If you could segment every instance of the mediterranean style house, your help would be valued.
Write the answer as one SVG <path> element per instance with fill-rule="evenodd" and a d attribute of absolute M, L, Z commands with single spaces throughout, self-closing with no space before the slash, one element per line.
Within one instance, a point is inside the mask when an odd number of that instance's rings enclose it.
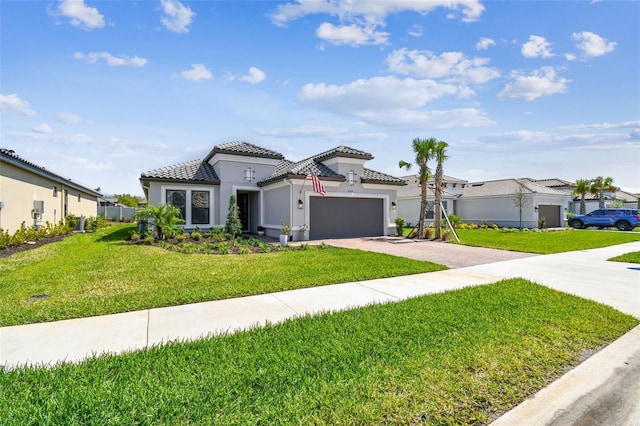
<path fill-rule="evenodd" d="M 214 146 L 208 155 L 201 159 L 152 170 L 141 174 L 140 181 L 148 201 L 154 205 L 168 203 L 180 208 L 187 229 L 205 229 L 225 225 L 231 195 L 236 197 L 243 231 L 256 234 L 259 227 L 265 229 L 267 236 L 278 237 L 283 223 L 290 227 L 289 234 L 295 240 L 395 235 L 395 217 L 397 205 L 397 188 L 406 185 L 405 180 L 366 168 L 365 163 L 374 158 L 371 154 L 342 145 L 297 162 L 287 160 L 280 153 L 242 141 L 238 141 Z M 317 177 L 326 191 L 324 195 L 314 190 L 314 185 L 308 177 Z"/>
<path fill-rule="evenodd" d="M 19 228 L 23 222 L 28 226 L 40 226 L 47 222 L 56 223 L 69 215 L 78 216 L 96 216 L 98 199 L 100 193 L 61 176 L 20 157 L 12 150 L 0 148 L 0 228 L 12 234 Z"/>

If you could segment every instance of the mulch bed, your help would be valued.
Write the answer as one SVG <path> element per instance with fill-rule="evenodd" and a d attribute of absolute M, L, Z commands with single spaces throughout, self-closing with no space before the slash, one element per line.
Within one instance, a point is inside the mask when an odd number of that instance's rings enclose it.
<path fill-rule="evenodd" d="M 54 242 L 60 241 L 69 235 L 60 235 L 40 239 L 34 242 L 25 243 L 20 245 L 12 245 L 4 248 L 0 248 L 0 258 L 5 258 L 10 256 L 16 253 L 33 249 Z"/>

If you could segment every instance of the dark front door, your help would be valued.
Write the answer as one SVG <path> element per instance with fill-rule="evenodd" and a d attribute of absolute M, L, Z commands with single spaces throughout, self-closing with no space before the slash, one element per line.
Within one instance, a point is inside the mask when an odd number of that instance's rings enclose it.
<path fill-rule="evenodd" d="M 249 193 L 244 192 L 240 192 L 237 197 L 239 210 L 239 216 L 243 231 L 249 231 Z"/>

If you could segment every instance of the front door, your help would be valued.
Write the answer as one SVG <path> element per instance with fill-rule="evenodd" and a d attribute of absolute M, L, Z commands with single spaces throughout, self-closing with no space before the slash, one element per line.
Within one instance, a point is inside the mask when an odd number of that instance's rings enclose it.
<path fill-rule="evenodd" d="M 239 217 L 242 227 L 243 232 L 249 232 L 249 193 L 243 192 L 239 192 L 238 197 Z"/>

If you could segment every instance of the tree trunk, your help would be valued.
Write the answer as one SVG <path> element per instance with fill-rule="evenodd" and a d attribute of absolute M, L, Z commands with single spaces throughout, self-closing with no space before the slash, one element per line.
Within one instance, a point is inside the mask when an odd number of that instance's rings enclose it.
<path fill-rule="evenodd" d="M 581 215 L 585 215 L 586 213 L 586 206 L 585 201 L 584 194 L 582 194 L 580 204 L 580 213 Z"/>
<path fill-rule="evenodd" d="M 418 239 L 424 239 L 425 214 L 427 202 L 427 182 L 421 182 L 421 207 L 418 226 Z"/>
<path fill-rule="evenodd" d="M 434 219 L 435 235 L 435 239 L 441 239 L 441 225 L 442 211 L 441 207 L 442 193 L 442 184 L 443 174 L 442 167 L 441 163 L 439 163 L 436 170 L 435 185 L 435 208 Z"/>

